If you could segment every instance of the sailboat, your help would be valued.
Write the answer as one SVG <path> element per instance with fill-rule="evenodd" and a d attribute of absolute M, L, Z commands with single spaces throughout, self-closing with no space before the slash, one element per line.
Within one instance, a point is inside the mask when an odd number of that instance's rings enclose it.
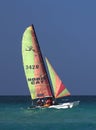
<path fill-rule="evenodd" d="M 32 100 L 39 99 L 43 99 L 49 97 L 51 97 L 55 99 L 70 95 L 70 93 L 61 80 L 55 71 L 47 58 L 45 58 L 47 66 L 45 64 L 41 51 L 38 40 L 37 39 L 36 33 L 33 25 L 27 27 L 24 32 L 22 39 L 22 53 L 23 65 L 26 78 L 26 79 L 29 89 Z M 65 108 L 71 108 L 79 104 L 79 101 L 75 101 L 73 102 L 61 103 L 57 105 L 53 105 L 47 107 L 49 108 L 58 108 L 56 109 Z M 47 71 L 49 71 L 49 75 L 48 75 Z M 50 81 L 49 79 L 49 76 L 51 76 L 50 77 Z M 48 67 L 48 69 L 45 68 Z M 51 84 L 50 82 L 51 79 Z M 37 107 L 36 105 L 35 107 Z"/>

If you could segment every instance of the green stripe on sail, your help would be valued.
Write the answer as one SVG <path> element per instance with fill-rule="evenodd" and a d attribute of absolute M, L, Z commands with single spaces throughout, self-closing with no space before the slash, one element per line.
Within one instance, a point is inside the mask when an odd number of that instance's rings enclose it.
<path fill-rule="evenodd" d="M 23 64 L 24 68 L 27 81 L 27 82 L 29 89 L 32 99 L 35 99 L 36 98 L 35 87 L 35 86 L 31 84 L 32 83 L 28 81 L 30 81 L 33 76 L 34 78 L 34 70 L 33 69 L 29 69 L 27 68 L 31 66 L 29 65 L 34 65 L 34 53 L 31 51 L 27 51 L 30 49 L 32 49 L 32 45 L 33 41 L 32 43 L 31 27 L 28 27 L 25 31 L 23 35 L 22 42 L 22 50 Z"/>
<path fill-rule="evenodd" d="M 61 97 L 70 95 L 69 91 L 65 88 L 58 96 L 58 98 Z"/>
<path fill-rule="evenodd" d="M 53 88 L 54 93 L 55 91 L 56 88 L 53 86 L 56 86 L 55 74 L 52 67 L 47 58 L 46 57 L 46 61 L 48 68 L 51 80 Z"/>

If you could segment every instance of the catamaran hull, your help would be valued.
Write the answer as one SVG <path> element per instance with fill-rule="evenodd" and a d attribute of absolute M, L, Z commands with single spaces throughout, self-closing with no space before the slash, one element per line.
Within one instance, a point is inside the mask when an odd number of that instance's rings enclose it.
<path fill-rule="evenodd" d="M 72 108 L 73 107 L 79 105 L 79 102 L 81 101 L 76 101 L 72 102 L 62 103 L 58 105 L 54 105 L 47 107 L 49 108 L 62 109 Z"/>
<path fill-rule="evenodd" d="M 47 108 L 60 109 L 66 109 L 74 107 L 80 104 L 78 103 L 81 101 L 76 101 L 72 102 L 62 103 L 61 104 L 49 106 L 50 107 L 38 106 L 33 106 L 27 108 L 29 109 L 36 109 Z"/>

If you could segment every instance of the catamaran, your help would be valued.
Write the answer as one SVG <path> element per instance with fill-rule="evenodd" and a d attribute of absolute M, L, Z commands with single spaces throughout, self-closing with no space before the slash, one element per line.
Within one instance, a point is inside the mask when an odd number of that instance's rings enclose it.
<path fill-rule="evenodd" d="M 34 27 L 32 24 L 31 26 L 27 27 L 24 32 L 22 40 L 22 56 L 24 69 L 26 78 L 30 93 L 32 100 L 39 99 L 43 99 L 49 97 L 51 97 L 55 99 L 70 95 L 70 93 L 61 80 L 55 71 L 47 58 L 45 58 L 47 66 L 45 66 L 45 64 L 41 51 L 37 38 Z M 60 104 L 48 106 L 48 108 L 58 108 L 56 109 L 65 108 L 71 108 L 79 104 L 79 101 L 73 101 L 75 102 L 60 103 Z M 46 68 L 48 66 L 49 76 L 48 75 Z M 49 77 L 50 75 L 50 79 L 49 81 Z M 51 79 L 51 84 L 50 82 Z M 37 107 L 36 105 L 35 107 Z"/>

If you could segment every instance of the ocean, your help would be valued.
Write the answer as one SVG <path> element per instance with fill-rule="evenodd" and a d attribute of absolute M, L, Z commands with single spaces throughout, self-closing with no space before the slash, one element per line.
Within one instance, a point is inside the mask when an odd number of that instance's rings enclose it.
<path fill-rule="evenodd" d="M 50 108 L 36 109 L 28 110 L 27 107 L 29 107 L 31 103 L 31 101 L 30 96 L 0 96 L 0 130 L 45 130 L 43 129 L 50 130 L 96 130 L 96 96 L 71 96 L 71 97 L 66 99 L 67 100 L 75 100 L 73 101 L 79 100 L 80 102 L 81 103 L 77 106 L 72 108 L 64 109 L 48 109 Z M 61 99 L 62 101 L 65 100 L 65 99 Z"/>

